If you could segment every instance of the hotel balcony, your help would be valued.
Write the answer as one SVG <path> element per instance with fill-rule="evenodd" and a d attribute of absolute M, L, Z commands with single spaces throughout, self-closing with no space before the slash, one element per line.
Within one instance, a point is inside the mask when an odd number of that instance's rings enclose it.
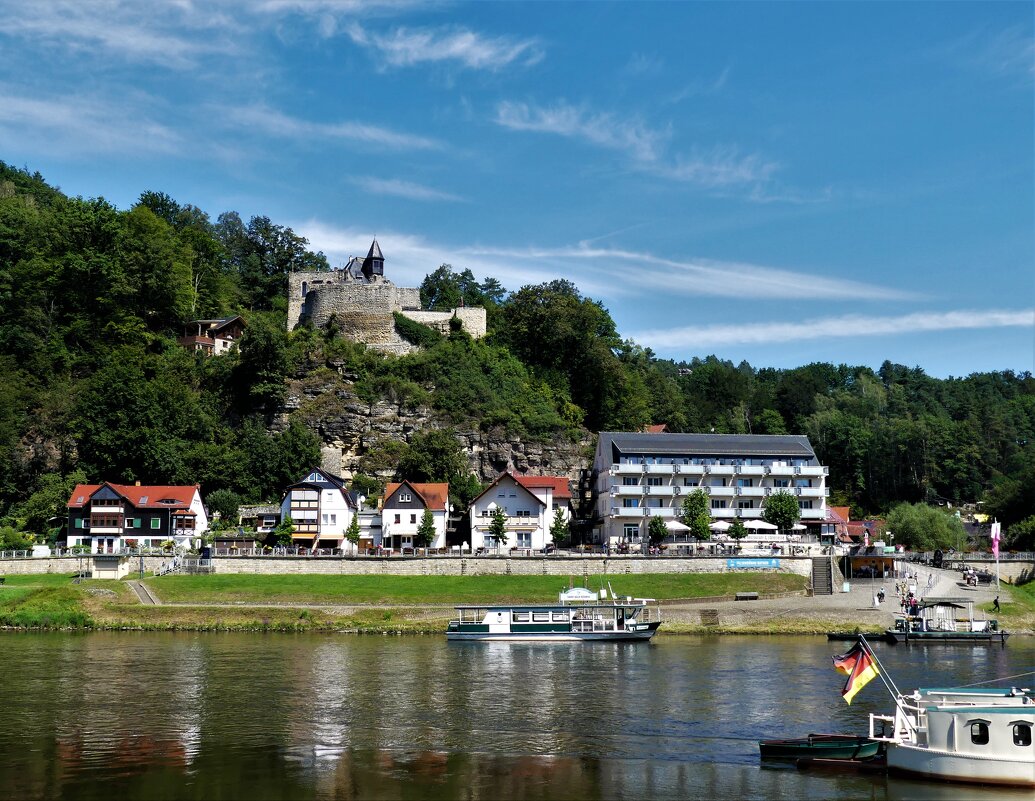
<path fill-rule="evenodd" d="M 618 486 L 612 486 L 610 494 L 612 495 L 629 497 L 632 496 L 639 496 L 643 494 L 644 487 L 639 485 L 622 485 Z"/>

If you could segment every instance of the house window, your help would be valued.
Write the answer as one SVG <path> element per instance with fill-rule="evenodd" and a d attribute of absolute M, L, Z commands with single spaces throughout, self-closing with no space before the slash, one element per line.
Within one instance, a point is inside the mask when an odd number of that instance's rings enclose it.
<path fill-rule="evenodd" d="M 531 548 L 531 532 L 517 532 L 517 547 L 522 548 Z"/>
<path fill-rule="evenodd" d="M 971 740 L 973 744 L 982 745 L 988 744 L 989 740 L 989 730 L 988 723 L 983 721 L 974 721 L 970 723 Z"/>
<path fill-rule="evenodd" d="M 150 527 L 153 531 L 160 528 L 160 518 L 154 517 L 150 521 Z"/>
<path fill-rule="evenodd" d="M 399 501 L 403 503 L 408 503 L 412 501 L 412 496 L 408 493 L 400 493 L 399 497 Z"/>
<path fill-rule="evenodd" d="M 727 508 L 727 500 L 711 499 L 711 509 L 723 509 Z"/>
<path fill-rule="evenodd" d="M 634 524 L 625 524 L 623 532 L 623 538 L 628 541 L 640 538 L 639 537 L 639 526 Z"/>
<path fill-rule="evenodd" d="M 329 522 L 331 526 L 335 526 L 336 524 L 336 514 L 333 513 L 329 515 Z"/>
<path fill-rule="evenodd" d="M 410 523 L 412 524 L 416 524 L 417 520 L 417 518 L 416 514 L 411 514 L 410 517 Z"/>
<path fill-rule="evenodd" d="M 394 517 L 394 523 L 396 524 L 400 524 L 401 520 L 401 515 L 399 514 L 395 514 Z"/>
<path fill-rule="evenodd" d="M 1014 745 L 1024 747 L 1032 746 L 1032 728 L 1030 724 L 1026 723 L 1015 723 L 1012 728 Z"/>
<path fill-rule="evenodd" d="M 83 527 L 83 519 L 81 518 L 76 518 L 74 527 L 78 529 L 82 529 Z"/>

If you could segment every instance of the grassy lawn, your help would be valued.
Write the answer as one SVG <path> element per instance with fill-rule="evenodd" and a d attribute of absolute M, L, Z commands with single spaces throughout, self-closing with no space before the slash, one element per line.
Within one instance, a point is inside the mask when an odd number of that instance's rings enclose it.
<path fill-rule="evenodd" d="M 4 585 L 0 587 L 0 626 L 24 628 L 78 628 L 90 626 L 91 622 L 82 605 L 83 591 L 71 583 L 71 575 L 54 574 L 6 575 Z"/>
<path fill-rule="evenodd" d="M 196 576 L 176 575 L 145 580 L 164 603 L 297 604 L 449 605 L 469 603 L 553 602 L 569 582 L 564 576 L 361 576 L 224 574 Z M 617 594 L 668 600 L 731 595 L 740 591 L 755 591 L 764 594 L 803 590 L 806 584 L 803 577 L 788 574 L 733 573 L 688 575 L 683 574 L 621 575 L 606 577 Z M 601 577 L 590 577 L 589 588 L 600 589 Z M 574 583 L 581 587 L 581 578 Z"/>

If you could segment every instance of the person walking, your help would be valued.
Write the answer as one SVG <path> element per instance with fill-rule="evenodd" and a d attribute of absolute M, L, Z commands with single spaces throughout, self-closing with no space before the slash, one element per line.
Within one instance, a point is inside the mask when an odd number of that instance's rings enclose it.
<path fill-rule="evenodd" d="M 997 613 L 1001 612 L 999 597 L 997 594 L 993 602 L 993 611 Z"/>

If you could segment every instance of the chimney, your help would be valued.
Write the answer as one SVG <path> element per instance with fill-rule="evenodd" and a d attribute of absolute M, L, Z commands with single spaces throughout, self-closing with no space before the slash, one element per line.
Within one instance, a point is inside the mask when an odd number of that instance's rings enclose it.
<path fill-rule="evenodd" d="M 139 487 L 140 485 L 141 487 L 141 482 L 138 480 L 135 481 L 135 486 Z"/>

